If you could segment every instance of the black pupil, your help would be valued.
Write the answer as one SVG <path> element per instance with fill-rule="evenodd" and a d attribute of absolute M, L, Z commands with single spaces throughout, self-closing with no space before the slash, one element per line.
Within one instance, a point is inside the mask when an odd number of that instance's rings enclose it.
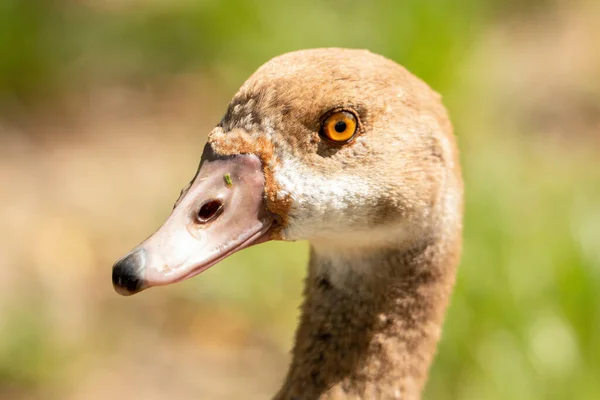
<path fill-rule="evenodd" d="M 347 124 L 343 121 L 337 121 L 334 127 L 335 131 L 339 133 L 343 133 L 347 128 Z"/>
<path fill-rule="evenodd" d="M 217 200 L 212 200 L 202 205 L 198 213 L 198 220 L 201 222 L 207 222 L 213 218 L 218 213 L 222 206 L 221 202 Z"/>

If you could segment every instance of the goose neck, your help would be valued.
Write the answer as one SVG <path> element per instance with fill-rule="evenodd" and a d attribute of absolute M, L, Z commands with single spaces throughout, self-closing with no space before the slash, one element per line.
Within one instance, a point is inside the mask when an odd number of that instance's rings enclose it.
<path fill-rule="evenodd" d="M 311 259 L 305 285 L 300 325 L 297 331 L 292 363 L 283 387 L 277 396 L 276 400 L 308 399 L 418 399 L 440 335 L 443 318 L 453 282 L 455 263 L 439 243 L 427 242 L 405 249 L 378 249 L 360 254 L 339 254 L 318 252 L 311 245 Z"/>

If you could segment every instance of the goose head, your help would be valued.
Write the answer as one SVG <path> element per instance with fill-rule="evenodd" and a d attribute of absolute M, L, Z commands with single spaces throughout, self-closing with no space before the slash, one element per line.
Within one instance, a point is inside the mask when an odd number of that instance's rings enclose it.
<path fill-rule="evenodd" d="M 398 64 L 367 51 L 330 48 L 299 51 L 276 57 L 259 68 L 243 85 L 231 101 L 223 118 L 209 135 L 197 173 L 181 194 L 170 216 L 159 230 L 116 263 L 113 268 L 113 284 L 118 293 L 128 295 L 149 287 L 169 284 L 194 276 L 231 254 L 251 245 L 271 240 L 309 240 L 315 251 L 345 257 L 388 247 L 406 247 L 425 237 L 452 235 L 453 219 L 461 197 L 460 179 L 452 130 L 438 95 Z"/>

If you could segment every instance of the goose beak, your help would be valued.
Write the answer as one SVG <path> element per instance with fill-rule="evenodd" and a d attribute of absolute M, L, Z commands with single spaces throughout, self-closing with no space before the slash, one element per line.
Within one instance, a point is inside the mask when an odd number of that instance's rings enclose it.
<path fill-rule="evenodd" d="M 252 154 L 247 154 L 224 157 L 214 153 L 208 143 L 204 150 L 198 172 L 187 190 L 183 192 L 165 223 L 150 237 L 114 264 L 112 278 L 115 290 L 121 295 L 131 295 L 149 287 L 165 285 L 191 278 L 232 254 L 251 245 L 268 241 L 268 231 L 273 222 L 273 215 L 267 211 L 264 195 L 265 179 L 260 159 Z"/>

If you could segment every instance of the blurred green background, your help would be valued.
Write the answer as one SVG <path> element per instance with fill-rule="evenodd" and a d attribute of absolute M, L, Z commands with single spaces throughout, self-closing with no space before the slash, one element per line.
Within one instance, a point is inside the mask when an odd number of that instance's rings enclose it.
<path fill-rule="evenodd" d="M 425 399 L 600 399 L 600 84 L 600 2 L 593 0 L 403 0 L 256 1 L 178 0 L 0 0 L 0 372 L 0 399 L 264 399 L 275 391 L 284 375 L 296 320 L 308 248 L 306 243 L 271 243 L 243 251 L 191 281 L 121 299 L 113 291 L 110 279 L 112 262 L 142 240 L 164 220 L 180 190 L 194 174 L 207 133 L 219 120 L 230 98 L 248 75 L 269 58 L 294 49 L 330 46 L 367 48 L 400 62 L 443 95 L 458 134 L 466 184 L 466 222 L 464 255 L 438 353 L 425 394 Z"/>

